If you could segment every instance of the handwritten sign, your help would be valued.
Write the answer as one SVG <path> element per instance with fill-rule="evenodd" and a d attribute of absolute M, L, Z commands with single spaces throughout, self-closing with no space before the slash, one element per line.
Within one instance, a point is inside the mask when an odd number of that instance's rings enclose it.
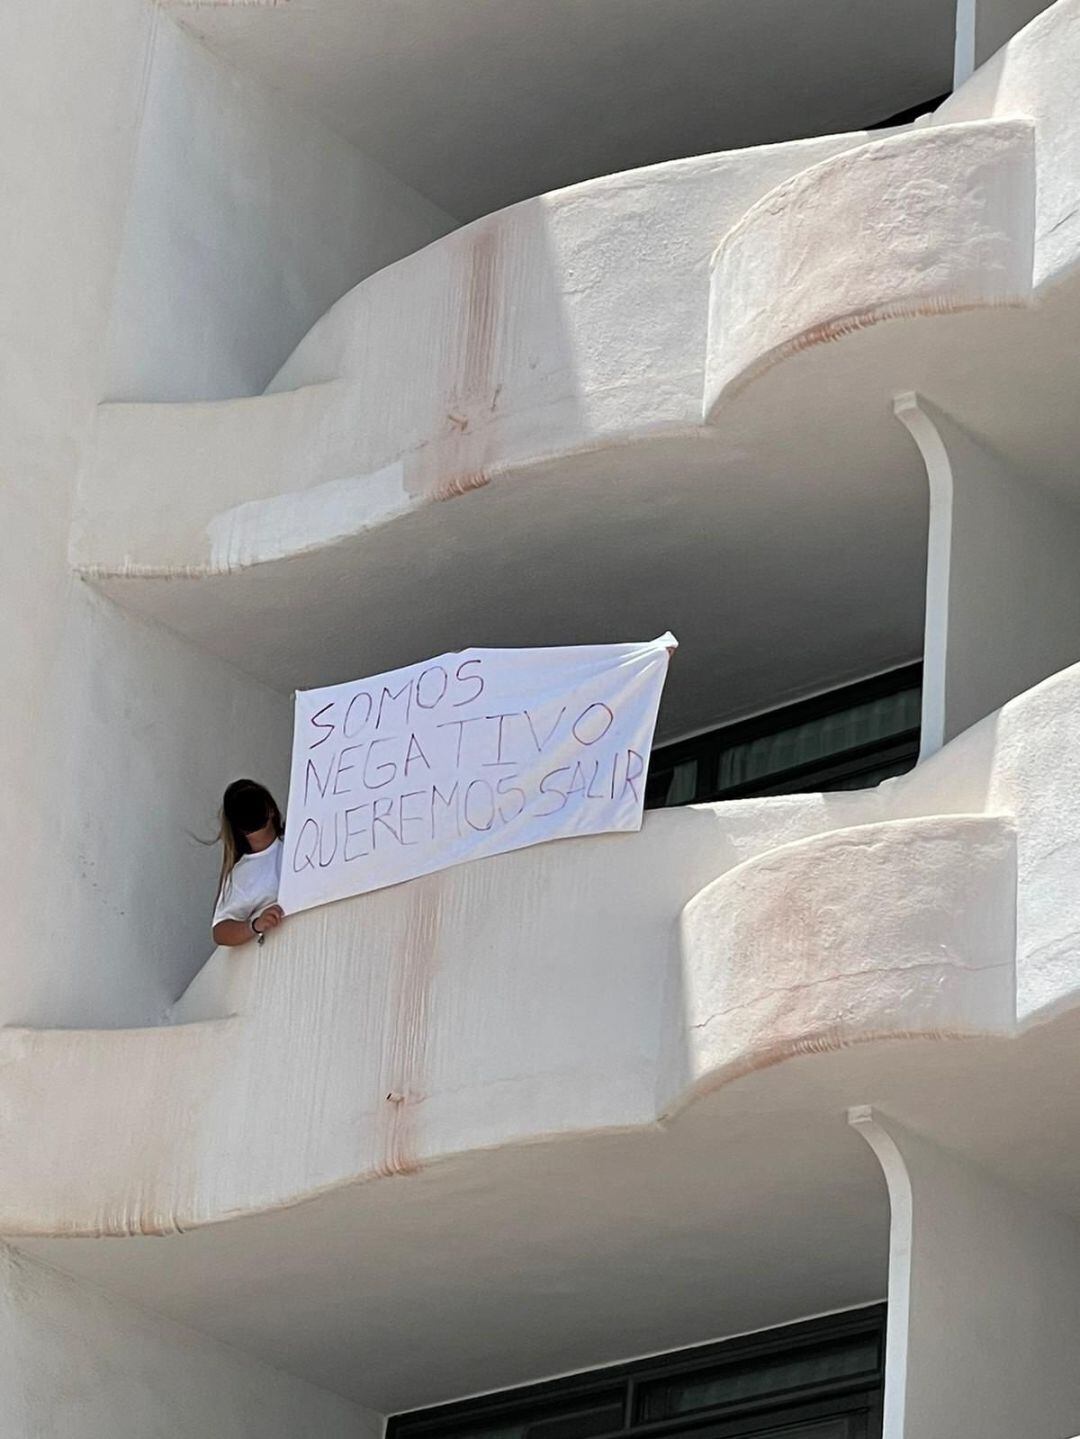
<path fill-rule="evenodd" d="M 364 680 L 297 693 L 288 815 L 279 899 L 287 914 L 396 883 L 462 862 L 566 836 L 640 829 L 647 764 L 673 637 L 669 634 L 651 643 L 541 649 L 462 651 Z"/>

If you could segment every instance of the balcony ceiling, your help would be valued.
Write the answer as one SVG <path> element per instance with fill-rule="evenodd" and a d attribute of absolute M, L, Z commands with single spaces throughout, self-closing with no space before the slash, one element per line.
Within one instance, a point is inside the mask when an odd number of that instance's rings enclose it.
<path fill-rule="evenodd" d="M 700 0 L 276 0 L 220 0 L 211 4 L 180 1 L 169 8 L 220 55 L 307 107 L 404 181 L 462 221 L 570 183 L 674 158 L 865 127 L 948 90 L 951 76 L 954 4 L 948 0 Z"/>
<path fill-rule="evenodd" d="M 1076 1104 L 1078 1023 L 1076 1011 L 1015 1041 L 966 1040 L 859 1046 L 766 1069 L 711 1094 L 663 1126 L 460 1156 L 406 1176 L 345 1188 L 290 1208 L 167 1238 L 19 1241 L 30 1254 L 383 1412 L 392 1412 L 700 1342 L 885 1297 L 889 1209 L 881 1176 L 869 1152 L 844 1122 L 847 1105 L 865 1102 L 1065 1213 L 1078 1214 L 1080 1113 Z"/>
<path fill-rule="evenodd" d="M 787 416 L 798 428 L 800 448 L 794 461 L 790 433 L 780 427 L 750 464 L 737 447 L 733 460 L 711 436 L 685 436 L 599 450 L 537 466 L 522 483 L 502 481 L 282 566 L 261 566 L 184 585 L 124 579 L 101 586 L 281 692 L 343 681 L 470 645 L 495 647 L 616 642 L 674 631 L 682 648 L 668 680 L 657 736 L 663 741 L 917 659 L 921 652 L 927 511 L 926 483 L 915 448 L 883 405 L 859 427 L 817 426 L 794 398 Z M 860 460 L 869 433 L 877 444 Z"/>

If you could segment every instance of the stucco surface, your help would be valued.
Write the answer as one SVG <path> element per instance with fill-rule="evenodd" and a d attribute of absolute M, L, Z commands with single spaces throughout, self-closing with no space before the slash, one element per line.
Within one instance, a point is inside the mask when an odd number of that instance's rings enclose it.
<path fill-rule="evenodd" d="M 1080 49 L 1080 9 L 1073 0 L 1058 0 L 1012 35 L 1023 14 L 995 16 L 1000 51 L 979 53 L 980 68 L 933 113 L 904 135 L 874 142 L 797 175 L 762 199 L 723 237 L 714 260 L 707 411 L 714 415 L 719 400 L 784 358 L 879 322 L 1002 305 L 1021 305 L 1063 281 L 1076 269 L 1080 195 L 1073 158 L 1079 129 L 1075 56 Z"/>
<path fill-rule="evenodd" d="M 660 733 L 672 739 L 776 703 L 785 684 L 802 695 L 916 656 L 927 494 L 920 463 L 891 430 L 894 394 L 917 389 L 1007 460 L 1026 482 L 1049 484 L 1075 505 L 1078 419 L 1064 379 L 1080 333 L 1075 178 L 1065 157 L 1075 149 L 1078 0 L 1059 0 L 926 123 L 882 139 L 853 134 L 679 161 L 587 183 L 524 203 L 463 228 L 358 285 L 313 326 L 263 395 L 206 405 L 103 405 L 71 535 L 72 563 L 96 584 L 282 690 L 348 677 L 452 646 L 463 631 L 483 643 L 545 643 L 604 635 L 612 613 L 683 624 L 698 676 L 721 671 L 731 680 L 722 699 L 675 674 Z M 707 602 L 748 611 L 742 655 L 713 626 L 689 633 Z M 842 566 L 863 607 L 833 614 L 821 577 Z M 821 621 L 808 643 L 774 619 L 812 611 Z M 680 585 L 666 591 L 659 551 L 680 552 Z M 142 482 L 150 454 L 162 490 L 151 501 Z M 271 639 L 258 619 L 271 603 L 282 617 Z"/>
<path fill-rule="evenodd" d="M 68 567 L 67 544 L 77 470 L 88 452 L 96 405 L 103 395 L 109 320 L 134 167 L 155 22 L 150 8 L 135 0 L 19 2 L 12 8 L 13 40 L 0 53 L 7 142 L 0 157 L 5 205 L 18 222 L 5 227 L 0 283 L 3 324 L 0 444 L 0 607 L 4 616 L 0 840 L 5 858 L 0 884 L 5 936 L 0 959 L 0 1018 L 21 1023 L 135 1024 L 155 1021 L 205 957 L 205 903 L 214 878 L 214 855 L 191 837 L 210 837 L 221 785 L 238 771 L 283 775 L 289 710 L 281 696 L 92 592 Z"/>
<path fill-rule="evenodd" d="M 865 138 L 847 136 L 665 165 L 543 197 L 461 230 L 360 284 L 315 326 L 265 396 L 195 405 L 106 405 L 99 408 L 96 456 L 85 471 L 72 530 L 72 563 L 113 599 L 150 615 L 283 692 L 369 673 L 461 645 L 584 643 L 672 626 L 696 660 L 672 674 L 660 730 L 665 739 L 916 658 L 919 646 L 926 485 L 900 436 L 884 438 L 869 486 L 861 433 L 804 435 L 796 486 L 786 437 L 754 425 L 723 432 L 700 424 L 708 310 L 708 258 L 724 229 L 777 181 Z M 831 580 L 840 556 L 863 607 L 854 611 Z M 748 627 L 715 626 L 712 607 L 752 612 Z M 149 454 L 158 485 L 151 498 L 144 483 Z M 809 611 L 821 617 L 811 637 L 800 619 Z"/>
<path fill-rule="evenodd" d="M 314 325 L 269 386 L 294 398 L 239 400 L 210 416 L 203 407 L 105 406 L 73 541 L 73 559 L 90 574 L 212 574 L 279 557 L 274 546 L 261 547 L 251 503 L 312 490 L 339 481 L 370 490 L 359 527 L 395 519 L 414 503 L 452 495 L 552 456 L 699 424 L 702 387 L 708 414 L 724 390 L 788 353 L 843 335 L 869 321 L 1023 302 L 1076 261 L 1067 218 L 1076 206 L 1076 182 L 1066 160 L 1076 125 L 1072 57 L 1080 46 L 1077 0 L 1061 0 L 1028 28 L 922 127 L 870 143 L 858 133 L 681 161 L 592 182 L 521 204 L 463 229 L 359 284 Z M 137 477 L 156 441 L 167 508 L 140 503 Z M 709 330 L 707 262 L 717 244 Z M 277 435 L 272 454 L 257 439 L 268 422 Z M 300 551 L 316 541 L 317 526 L 297 542 Z M 275 417 L 296 411 L 283 433 Z M 342 538 L 332 524 L 322 543 Z M 309 386 L 326 385 L 316 403 Z"/>
<path fill-rule="evenodd" d="M 1008 1033 L 1015 1020 L 1014 944 L 1015 868 L 1012 827 L 1005 819 L 949 817 L 868 824 L 802 840 L 755 857 L 716 880 L 688 904 L 681 915 L 683 961 L 693 980 L 686 985 L 686 1023 L 693 1073 L 706 1083 L 723 1082 L 748 1069 L 819 1048 L 841 1047 L 905 1032 L 924 1034 Z"/>
<path fill-rule="evenodd" d="M 977 66 L 988 60 L 1035 17 L 1048 7 L 1049 0 L 973 0 L 972 8 L 974 12 L 973 59 Z M 966 4 L 958 8 L 962 11 L 968 8 Z"/>
<path fill-rule="evenodd" d="M 267 509 L 260 534 L 253 503 L 312 491 L 316 508 L 332 482 L 369 492 L 360 528 L 393 519 L 419 504 L 463 493 L 504 472 L 579 449 L 620 442 L 663 428 L 698 426 L 705 345 L 708 257 L 718 237 L 754 200 L 792 173 L 860 142 L 862 136 L 842 136 L 682 161 L 604 179 L 528 201 L 455 232 L 357 285 L 311 328 L 261 396 L 208 406 L 106 405 L 101 408 L 94 460 L 84 475 L 72 553 L 76 566 L 93 574 L 196 575 L 242 568 L 279 555 L 259 543 L 273 528 L 273 509 Z M 159 484 L 151 504 L 141 483 L 150 447 Z M 294 542 L 294 549 L 341 538 L 334 527 Z"/>
<path fill-rule="evenodd" d="M 911 775 L 864 793 L 743 802 L 650 816 L 642 835 L 564 842 L 468 866 L 297 916 L 260 949 L 217 953 L 165 1029 L 107 1033 L 8 1029 L 0 1034 L 6 1114 L 0 1156 L 17 1179 L 0 1194 L 0 1230 L 13 1234 L 165 1232 L 281 1205 L 355 1180 L 409 1173 L 440 1157 L 547 1136 L 651 1124 L 699 1091 L 808 1050 L 841 1049 L 864 1040 L 924 1035 L 1013 1035 L 1032 1019 L 1074 1004 L 1078 986 L 1074 954 L 1080 920 L 1063 894 L 1062 876 L 1080 855 L 1080 831 L 1066 805 L 1047 801 L 1051 769 L 1080 703 L 1080 668 L 1072 668 L 1011 703 Z"/>
<path fill-rule="evenodd" d="M 981 118 L 1029 117 L 1036 125 L 1036 186 L 1034 283 L 1037 288 L 1060 280 L 1076 266 L 1080 234 L 1080 178 L 1074 161 L 1080 139 L 1080 75 L 1074 58 L 1080 45 L 1080 10 L 1073 0 L 1057 0 L 1017 34 L 939 108 L 933 123 L 949 124 Z"/>
<path fill-rule="evenodd" d="M 736 803 L 650 817 L 641 836 L 569 843 L 477 865 L 297 918 L 260 950 L 215 955 L 163 1025 L 152 1025 L 197 965 L 214 859 L 199 847 L 223 779 L 247 769 L 274 783 L 287 749 L 287 690 L 309 663 L 325 680 L 368 627 L 403 660 L 438 621 L 453 630 L 542 613 L 556 629 L 700 594 L 706 627 L 750 593 L 760 628 L 740 654 L 699 650 L 698 682 L 728 673 L 736 711 L 822 685 L 914 656 L 918 641 L 923 476 L 890 414 L 895 389 L 924 388 L 1006 457 L 1010 474 L 1075 500 L 1077 285 L 1077 0 L 1052 8 L 924 129 L 877 143 L 857 134 L 667 164 L 529 201 L 373 275 L 322 317 L 263 395 L 179 404 L 106 404 L 110 342 L 118 390 L 213 397 L 250 387 L 341 280 L 344 251 L 361 274 L 395 228 L 365 230 L 367 196 L 404 204 L 403 231 L 441 221 L 314 127 L 208 61 L 136 1 L 20 3 L 17 61 L 3 81 L 19 140 L 2 155 L 20 222 L 4 305 L 14 345 L 4 436 L 3 600 L 14 625 L 5 687 L 4 950 L 0 974 L 0 1228 L 323 1381 L 399 1404 L 718 1332 L 881 1296 L 876 1182 L 827 1123 L 857 1089 L 886 1092 L 1071 1204 L 1080 835 L 1071 802 L 1080 672 L 1070 669 L 1014 700 L 905 778 L 869 793 Z M 76 1434 L 61 1383 L 81 1374 L 99 1433 L 211 1430 L 351 1432 L 348 1408 L 196 1344 L 21 1271 L 5 1271 L 17 1394 L 33 1425 Z M 737 370 L 754 378 L 703 421 L 711 256 L 717 242 L 761 221 L 760 201 L 784 234 L 752 286 Z M 184 234 L 150 185 L 156 124 L 220 223 Z M 821 249 L 851 204 L 874 211 L 876 225 L 831 268 Z M 254 194 L 227 194 L 223 156 L 259 163 Z M 800 346 L 765 368 L 760 355 L 819 325 L 837 344 Z M 905 312 L 890 325 L 848 327 L 869 302 Z M 307 248 L 323 220 L 349 243 L 333 257 Z M 221 136 L 184 148 L 192 107 Z M 906 202 L 928 197 L 918 235 L 904 232 Z M 799 296 L 784 293 L 786 263 L 810 277 Z M 134 318 L 154 306 L 160 328 L 133 337 Z M 178 243 L 168 256 L 141 248 L 164 231 Z M 582 586 L 606 564 L 622 588 Z M 786 649 L 763 621 L 787 612 Z M 108 595 L 187 637 L 123 613 Z M 335 162 L 312 173 L 309 145 Z"/>
<path fill-rule="evenodd" d="M 947 1436 L 976 1433 L 989 1439 L 1013 1439 L 1017 1434 L 1046 1439 L 1072 1432 L 1080 1402 L 1080 1378 L 1073 1358 L 1080 1335 L 1080 1228 L 1074 1218 L 1057 1213 L 955 1154 L 948 1153 L 868 1107 L 851 1110 L 850 1122 L 875 1150 L 889 1187 L 891 1214 L 889 1323 L 887 1337 L 884 1439 L 919 1439 L 928 1434 Z M 962 1374 L 962 1414 L 955 1402 Z"/>
<path fill-rule="evenodd" d="M 134 162 L 113 291 L 103 395 L 110 400 L 192 400 L 250 393 L 263 387 L 309 326 L 356 281 L 454 228 L 457 221 L 405 186 L 332 130 L 218 58 L 154 6 Z"/>
<path fill-rule="evenodd" d="M 930 505 L 921 733 L 921 753 L 925 757 L 1022 690 L 1080 659 L 1080 586 L 1075 559 L 1080 548 L 1080 507 L 1054 492 L 1031 483 L 921 397 L 910 394 L 896 398 L 896 415 L 915 439 L 926 467 Z"/>
<path fill-rule="evenodd" d="M 467 221 L 539 192 L 675 157 L 861 128 L 946 92 L 952 67 L 953 9 L 934 0 L 907 0 L 902 9 L 886 0 L 826 0 L 772 4 L 718 0 L 519 0 L 438 0 L 306 0 L 306 4 L 167 0 L 169 8 L 221 54 L 327 119 L 332 127 L 446 209 Z"/>
<path fill-rule="evenodd" d="M 96 406 L 108 394 L 172 396 L 233 393 L 264 383 L 308 325 L 360 275 L 441 233 L 452 223 L 323 126 L 212 56 L 157 7 L 138 0 L 107 0 L 89 7 L 74 0 L 15 0 L 12 41 L 0 58 L 7 141 L 0 159 L 5 204 L 18 219 L 4 234 L 3 293 L 0 592 L 5 620 L 2 787 L 4 949 L 0 959 L 0 1018 L 17 1023 L 135 1024 L 156 1021 L 206 957 L 206 907 L 217 867 L 210 840 L 221 788 L 239 773 L 255 773 L 281 792 L 287 772 L 289 705 L 283 694 L 96 594 L 70 571 L 68 547 L 77 476 L 93 449 Z M 153 509 L 162 504 L 160 477 L 144 466 L 136 484 Z"/>
<path fill-rule="evenodd" d="M 1034 202 L 1034 127 L 1026 121 L 991 121 L 946 127 L 927 127 L 868 144 L 803 172 L 759 201 L 723 238 L 713 260 L 708 361 L 705 380 L 705 415 L 717 419 L 718 405 L 771 366 L 796 353 L 881 321 L 1025 302 L 1031 291 Z"/>
<path fill-rule="evenodd" d="M 0 1395 L 4 1433 L 11 1439 L 297 1439 L 301 1435 L 318 1435 L 320 1439 L 378 1439 L 382 1427 L 378 1417 L 347 1401 L 250 1358 L 236 1350 L 71 1279 L 0 1244 Z"/>

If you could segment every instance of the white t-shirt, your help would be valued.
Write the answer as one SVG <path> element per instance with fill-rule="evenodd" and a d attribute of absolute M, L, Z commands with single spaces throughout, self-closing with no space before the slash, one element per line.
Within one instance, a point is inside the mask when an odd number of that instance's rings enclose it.
<path fill-rule="evenodd" d="M 214 912 L 212 926 L 227 920 L 250 921 L 277 900 L 283 851 L 282 840 L 276 839 L 266 850 L 243 856 L 238 860 L 226 882 Z"/>

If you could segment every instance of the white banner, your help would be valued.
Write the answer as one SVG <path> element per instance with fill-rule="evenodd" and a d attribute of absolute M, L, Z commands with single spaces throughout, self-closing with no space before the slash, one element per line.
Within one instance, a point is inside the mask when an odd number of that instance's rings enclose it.
<path fill-rule="evenodd" d="M 297 693 L 290 788 L 279 900 L 287 914 L 379 888 L 473 859 L 567 836 L 640 829 L 645 779 L 660 697 L 674 640 L 670 633 L 651 643 L 539 649 L 471 649 L 355 682 Z"/>

